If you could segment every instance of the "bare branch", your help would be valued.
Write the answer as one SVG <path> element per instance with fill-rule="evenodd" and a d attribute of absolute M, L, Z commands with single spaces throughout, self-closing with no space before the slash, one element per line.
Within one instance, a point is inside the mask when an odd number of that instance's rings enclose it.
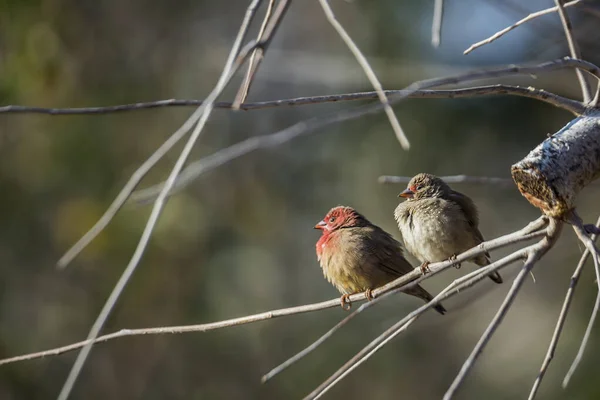
<path fill-rule="evenodd" d="M 268 18 L 268 22 L 265 27 L 259 35 L 261 45 L 254 50 L 253 57 L 255 54 L 254 63 L 249 66 L 248 72 L 236 96 L 232 109 L 236 110 L 239 109 L 239 104 L 244 102 L 248 94 L 251 85 L 267 50 L 288 9 L 291 3 L 291 0 L 280 0 L 272 16 L 269 19 L 269 12 L 265 18 L 265 23 Z"/>
<path fill-rule="evenodd" d="M 270 371 L 261 378 L 263 383 L 272 378 L 310 353 L 332 336 L 337 331 L 349 322 L 353 318 L 364 310 L 397 293 L 405 290 L 408 286 L 402 286 L 398 287 L 400 281 L 409 283 L 414 281 L 416 284 L 456 264 L 450 263 L 439 268 L 433 264 L 429 266 L 431 274 L 424 276 L 420 274 L 420 268 L 416 268 L 414 271 L 378 289 L 373 292 L 374 298 L 373 300 L 364 304 L 351 314 L 346 317 L 313 343 L 303 350 Z M 519 242 L 532 239 L 546 233 L 542 231 L 535 232 L 545 224 L 545 218 L 540 218 L 522 229 L 516 232 L 506 235 L 485 243 L 484 247 L 489 251 L 505 246 L 509 243 L 513 244 Z M 456 262 L 460 263 L 469 259 L 472 257 L 474 250 L 480 250 L 482 245 L 480 245 L 458 256 Z M 390 292 L 387 290 L 397 287 Z"/>
<path fill-rule="evenodd" d="M 588 249 L 586 248 L 571 278 L 570 282 L 555 328 L 553 335 L 539 373 L 533 385 L 529 395 L 528 400 L 534 400 L 535 397 L 547 370 L 554 356 L 554 353 L 556 348 L 574 295 L 575 289 L 584 266 L 590 253 Z M 600 226 L 600 217 L 595 225 Z M 592 236 L 592 240 L 596 240 L 596 235 Z"/>
<path fill-rule="evenodd" d="M 410 144 L 398 121 L 396 116 L 393 111 L 378 79 L 368 62 L 358 47 L 343 27 L 336 18 L 327 0 L 318 0 L 323 8 L 325 15 L 329 22 L 337 32 L 341 38 L 348 47 L 365 73 L 371 84 L 377 92 L 379 99 L 389 120 L 393 130 L 403 149 L 408 151 Z"/>
<path fill-rule="evenodd" d="M 574 373 L 582 359 L 595 321 L 600 307 L 600 254 L 594 242 L 587 234 L 581 220 L 574 210 L 573 210 L 568 220 L 573 226 L 575 232 L 582 243 L 590 253 L 594 262 L 596 277 L 596 281 L 599 289 L 589 321 L 582 342 L 575 358 L 564 379 L 562 384 L 563 388 L 567 386 Z"/>
<path fill-rule="evenodd" d="M 385 96 L 400 95 L 405 95 L 409 98 L 460 98 L 491 95 L 514 95 L 536 99 L 566 110 L 578 115 L 582 114 L 588 109 L 581 102 L 569 99 L 541 89 L 500 84 L 450 90 L 419 90 L 409 93 L 404 90 L 384 90 Z M 43 114 L 53 116 L 76 115 L 93 115 L 142 110 L 165 107 L 198 106 L 202 105 L 203 100 L 183 99 L 169 99 L 156 101 L 100 107 L 62 108 L 51 108 L 10 105 L 0 107 L 0 113 L 20 113 Z M 240 109 L 247 111 L 286 106 L 308 105 L 333 102 L 378 99 L 377 91 L 304 97 L 258 102 L 240 104 Z M 215 108 L 232 109 L 234 103 L 228 102 L 215 102 Z"/>
<path fill-rule="evenodd" d="M 295 124 L 285 129 L 272 134 L 258 137 L 253 137 L 217 152 L 205 158 L 192 163 L 183 171 L 171 194 L 183 188 L 202 174 L 241 156 L 257 150 L 277 146 L 298 137 L 332 124 L 355 119 L 378 112 L 383 108 L 381 104 L 362 106 L 352 110 L 344 110 L 327 117 L 309 119 Z M 515 66 L 477 71 L 452 77 L 438 78 L 415 82 L 404 89 L 403 93 L 390 97 L 390 102 L 394 104 L 416 91 L 433 87 L 461 83 L 486 78 L 538 73 L 563 68 L 582 68 L 597 77 L 600 77 L 600 69 L 591 63 L 566 57 L 562 59 L 533 66 Z M 162 183 L 133 193 L 130 200 L 140 202 L 146 202 L 154 198 L 162 186 Z"/>
<path fill-rule="evenodd" d="M 0 360 L 1 365 L 66 353 L 94 343 L 100 343 L 126 336 L 169 334 L 196 332 L 201 332 L 252 323 L 284 316 L 292 315 L 339 307 L 339 296 L 332 300 L 306 305 L 270 311 L 243 317 L 205 324 L 137 329 L 125 329 L 109 334 L 98 337 L 94 340 L 87 340 L 53 349 Z M 456 260 L 451 260 L 430 264 L 431 274 L 426 275 L 426 278 L 432 276 L 459 263 L 483 253 L 535 238 L 544 235 L 546 231 L 538 231 L 546 224 L 545 219 L 541 217 L 520 230 L 483 243 L 458 256 Z M 387 293 L 393 295 L 405 289 L 405 285 L 422 276 L 421 268 L 415 268 L 415 270 L 373 291 L 374 300 L 365 304 L 366 308 L 387 297 Z M 349 300 L 354 303 L 365 299 L 364 292 L 350 296 Z"/>
<path fill-rule="evenodd" d="M 443 18 L 444 0 L 435 0 L 434 7 L 433 19 L 432 24 L 432 46 L 436 48 L 440 46 L 441 40 L 441 33 Z"/>
<path fill-rule="evenodd" d="M 570 20 L 561 0 L 554 0 L 557 8 L 569 47 L 571 57 L 577 59 L 581 59 L 580 51 L 576 41 L 574 39 L 572 33 L 572 26 Z M 586 77 L 581 70 L 576 70 L 577 77 L 580 83 L 584 103 L 587 104 L 591 101 L 591 90 Z"/>
<path fill-rule="evenodd" d="M 527 256 L 529 250 L 536 245 L 532 245 L 511 254 L 487 266 L 472 272 L 466 276 L 456 280 L 429 302 L 409 314 L 391 327 L 365 347 L 324 382 L 304 399 L 317 399 L 353 370 L 396 336 L 403 331 L 418 317 L 438 303 L 461 292 L 487 277 L 491 273 L 511 264 Z M 418 284 L 418 280 L 410 284 Z"/>
<path fill-rule="evenodd" d="M 464 52 L 465 55 L 480 47 L 490 43 L 494 41 L 502 36 L 507 33 L 521 25 L 529 21 L 539 17 L 545 15 L 558 11 L 558 7 L 554 7 L 529 14 L 528 16 L 520 20 L 514 24 L 496 33 L 490 37 L 482 41 L 476 43 L 472 45 L 466 50 Z M 564 8 L 574 6 L 582 2 L 582 0 L 575 0 L 564 4 Z"/>
<path fill-rule="evenodd" d="M 205 124 L 213 108 L 212 104 L 222 92 L 234 74 L 246 57 L 236 59 L 250 22 L 254 15 L 254 11 L 259 4 L 261 0 L 252 0 L 247 10 L 238 34 L 231 49 L 227 62 L 215 87 L 211 92 L 203 105 L 196 110 L 184 125 L 191 121 L 195 126 L 191 135 L 156 200 L 141 237 L 130 261 L 118 281 L 89 332 L 87 339 L 93 341 L 98 335 L 117 301 L 141 260 L 157 221 L 167 200 L 167 195 L 174 184 Z M 79 353 L 59 394 L 58 400 L 63 400 L 67 399 L 91 350 L 93 343 L 89 343 L 84 346 Z"/>
<path fill-rule="evenodd" d="M 532 247 L 527 253 L 527 259 L 518 275 L 514 280 L 512 285 L 501 306 L 469 356 L 463 365 L 459 373 L 445 394 L 442 400 L 450 400 L 454 395 L 481 354 L 512 305 L 527 276 L 537 262 L 554 244 L 559 235 L 562 228 L 562 222 L 555 219 L 550 219 L 546 237 L 541 241 Z"/>

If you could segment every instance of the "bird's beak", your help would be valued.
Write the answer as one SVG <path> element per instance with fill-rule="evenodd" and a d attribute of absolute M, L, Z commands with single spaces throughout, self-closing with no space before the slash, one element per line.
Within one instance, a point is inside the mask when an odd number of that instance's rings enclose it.
<path fill-rule="evenodd" d="M 402 192 L 397 196 L 399 197 L 408 198 L 412 198 L 414 196 L 414 192 L 407 188 L 407 189 Z"/>
<path fill-rule="evenodd" d="M 326 226 L 325 220 L 324 222 L 323 220 L 321 221 L 313 227 L 315 228 L 313 229 L 317 229 L 324 230 Z"/>

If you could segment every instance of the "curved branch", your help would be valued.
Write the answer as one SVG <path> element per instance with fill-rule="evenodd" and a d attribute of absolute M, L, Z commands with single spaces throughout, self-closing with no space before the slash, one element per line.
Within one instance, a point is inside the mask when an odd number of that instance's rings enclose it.
<path fill-rule="evenodd" d="M 493 95 L 512 95 L 539 100 L 571 112 L 576 115 L 582 115 L 586 110 L 586 106 L 578 101 L 566 98 L 544 90 L 531 87 L 524 87 L 499 84 L 450 90 L 419 90 L 412 92 L 404 90 L 384 90 L 383 92 L 386 96 L 405 95 L 409 98 L 462 98 Z M 16 105 L 0 106 L 0 114 L 4 113 L 8 114 L 12 113 L 41 114 L 52 116 L 83 115 L 98 115 L 122 112 L 145 110 L 166 107 L 197 107 L 203 104 L 203 100 L 187 99 L 170 99 L 148 102 L 143 102 L 102 107 L 62 108 L 50 108 Z M 295 106 L 359 100 L 371 100 L 379 98 L 376 91 L 329 95 L 311 96 L 260 102 L 244 103 L 239 106 L 241 110 L 248 111 L 286 106 Z M 228 109 L 234 109 L 232 102 L 215 102 L 215 108 Z"/>

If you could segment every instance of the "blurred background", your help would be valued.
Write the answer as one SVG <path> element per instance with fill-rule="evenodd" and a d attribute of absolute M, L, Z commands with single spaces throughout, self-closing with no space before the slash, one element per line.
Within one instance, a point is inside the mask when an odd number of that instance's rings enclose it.
<path fill-rule="evenodd" d="M 412 175 L 424 171 L 440 175 L 462 174 L 510 177 L 510 166 L 573 117 L 567 112 L 535 100 L 503 95 L 466 99 L 411 99 L 394 107 L 413 147 L 403 152 L 383 114 L 332 126 L 277 147 L 249 154 L 204 175 L 169 201 L 146 254 L 103 330 L 203 323 L 335 298 L 339 293 L 324 280 L 313 249 L 320 233 L 311 228 L 335 205 L 351 205 L 399 239 L 392 213 L 403 185 L 380 185 L 379 175 Z M 104 232 L 64 271 L 54 268 L 58 258 L 94 224 L 138 166 L 187 118 L 194 108 L 178 107 L 93 116 L 0 115 L 0 358 L 66 345 L 84 338 L 133 252 L 151 208 L 129 203 Z M 203 99 L 215 84 L 249 1 L 4 0 L 0 2 L 0 104 L 58 107 L 98 106 L 173 98 Z M 321 348 L 263 386 L 259 377 L 306 346 L 347 314 L 338 308 L 203 333 L 126 338 L 95 346 L 72 393 L 72 399 L 294 399 L 307 394 L 373 338 L 421 303 L 411 296 L 399 295 L 359 316 Z M 547 15 L 464 57 L 463 50 L 534 11 L 553 6 L 552 1 L 484 0 L 449 1 L 446 5 L 440 49 L 430 47 L 433 1 L 330 1 L 341 22 L 371 62 L 385 89 L 399 89 L 417 80 L 453 74 L 492 65 L 547 61 L 569 54 L 558 15 Z M 519 267 L 515 265 L 504 270 L 505 285 L 484 283 L 446 302 L 447 316 L 429 313 L 329 392 L 325 398 L 440 399 L 498 307 Z M 566 228 L 557 245 L 534 269 L 536 282 L 530 279 L 460 392 L 458 398 L 524 399 L 539 370 L 572 273 L 583 250 L 571 230 Z M 260 69 L 247 101 L 255 101 L 372 90 L 364 74 L 327 21 L 317 1 L 298 1 L 292 4 Z M 584 360 L 567 391 L 559 386 L 579 346 L 597 291 L 591 264 L 587 264 L 555 358 L 542 385 L 540 399 L 591 399 L 600 396 L 596 380 L 600 350 L 596 328 Z M 191 158 L 195 160 L 250 137 L 268 134 L 303 120 L 359 105 L 355 102 L 237 112 L 215 109 Z M 77 354 L 72 353 L 0 367 L 0 399 L 45 399 L 56 397 Z M 482 232 L 488 239 L 516 230 L 540 215 L 514 188 L 462 184 L 453 186 L 472 197 L 480 208 Z M 568 8 L 584 58 L 599 64 L 598 11 L 592 6 Z M 533 86 L 578 99 L 581 95 L 573 70 L 500 81 Z M 588 223 L 597 220 L 599 190 L 589 187 L 580 196 L 579 212 Z M 425 282 L 424 287 L 434 294 L 474 266 L 465 263 L 461 270 L 452 270 Z M 165 179 L 180 150 L 180 145 L 143 180 L 142 188 Z M 239 75 L 220 99 L 232 100 L 242 79 Z M 255 36 L 264 12 L 264 4 L 250 34 Z M 492 253 L 494 259 L 512 250 L 505 249 Z"/>

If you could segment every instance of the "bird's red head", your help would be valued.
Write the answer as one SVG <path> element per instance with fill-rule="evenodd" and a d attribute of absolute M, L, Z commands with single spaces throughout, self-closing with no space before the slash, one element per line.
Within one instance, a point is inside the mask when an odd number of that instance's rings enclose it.
<path fill-rule="evenodd" d="M 324 231 L 324 234 L 342 228 L 352 227 L 361 225 L 365 221 L 364 217 L 351 207 L 343 206 L 338 206 L 331 209 L 326 215 L 323 220 L 318 223 L 314 228 Z"/>

